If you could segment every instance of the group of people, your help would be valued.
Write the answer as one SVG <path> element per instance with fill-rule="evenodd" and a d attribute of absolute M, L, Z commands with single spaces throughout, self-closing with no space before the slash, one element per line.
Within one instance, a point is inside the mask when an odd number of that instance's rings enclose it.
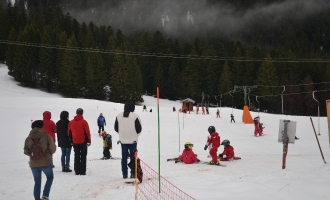
<path fill-rule="evenodd" d="M 73 172 L 70 168 L 70 157 L 72 146 L 74 150 L 74 169 L 75 175 L 86 175 L 86 161 L 88 148 L 91 144 L 91 136 L 88 122 L 83 118 L 83 109 L 79 107 L 76 111 L 76 115 L 73 120 L 69 121 L 69 113 L 63 110 L 60 115 L 60 120 L 55 124 L 51 119 L 51 112 L 47 111 L 43 112 L 43 120 L 36 120 L 32 122 L 31 127 L 32 129 L 25 141 L 24 148 L 24 154 L 30 157 L 29 164 L 35 181 L 34 188 L 34 198 L 40 200 L 41 188 L 41 177 L 43 171 L 47 178 L 44 188 L 41 199 L 48 200 L 54 177 L 53 168 L 53 155 L 56 151 L 56 143 L 55 132 L 57 136 L 58 147 L 60 147 L 62 152 L 61 158 L 62 172 Z M 114 125 L 114 129 L 119 135 L 122 151 L 122 174 L 124 179 L 128 177 L 127 158 L 129 154 L 131 162 L 129 166 L 134 162 L 134 154 L 137 150 L 137 146 L 138 138 L 142 131 L 142 125 L 139 116 L 134 112 L 135 106 L 132 101 L 125 102 L 124 111 L 117 115 Z M 111 135 L 105 132 L 104 128 L 106 121 L 101 112 L 97 122 L 99 129 L 99 133 L 103 140 L 103 158 L 108 160 L 111 156 L 110 149 L 112 149 L 112 144 Z M 135 178 L 134 168 L 131 168 L 131 178 Z"/>
<path fill-rule="evenodd" d="M 235 158 L 234 149 L 230 144 L 230 141 L 226 139 L 224 140 L 220 143 L 220 136 L 216 131 L 214 126 L 209 126 L 208 128 L 209 136 L 207 137 L 207 141 L 204 147 L 204 151 L 205 150 L 209 149 L 209 155 L 211 156 L 212 160 L 208 162 L 208 164 L 213 165 L 220 165 L 220 161 L 231 161 Z M 185 163 L 186 164 L 190 164 L 195 163 L 200 161 L 197 157 L 197 155 L 193 152 L 192 147 L 193 149 L 193 144 L 190 142 L 186 142 L 184 145 L 184 149 L 182 153 L 177 159 L 177 161 L 181 161 Z M 224 149 L 221 154 L 217 155 L 218 149 L 220 145 L 224 145 Z"/>

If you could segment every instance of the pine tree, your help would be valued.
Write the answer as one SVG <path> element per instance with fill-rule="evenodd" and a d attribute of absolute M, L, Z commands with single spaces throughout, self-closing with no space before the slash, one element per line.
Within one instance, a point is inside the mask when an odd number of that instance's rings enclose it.
<path fill-rule="evenodd" d="M 270 86 L 277 86 L 278 84 L 278 75 L 277 75 L 275 66 L 270 55 L 268 54 L 258 71 L 258 77 L 257 81 L 259 86 L 258 87 L 257 91 L 260 96 L 265 96 L 262 98 L 266 101 L 267 105 L 267 110 L 271 111 L 275 111 L 276 107 L 275 103 L 277 99 L 278 98 L 272 95 L 278 95 L 278 88 Z"/>
<path fill-rule="evenodd" d="M 16 50 L 17 46 L 13 44 L 8 44 L 6 54 L 6 63 L 8 67 L 10 75 L 15 77 L 14 72 L 15 74 L 15 60 Z M 8 40 L 11 42 L 13 42 L 17 40 L 17 32 L 13 27 L 10 32 Z"/>
<path fill-rule="evenodd" d="M 80 58 L 80 54 L 79 51 L 70 49 L 71 48 L 75 48 L 77 47 L 77 43 L 75 38 L 73 34 L 72 34 L 70 38 L 68 39 L 67 44 L 67 49 L 64 50 L 63 54 L 62 63 L 60 71 L 60 82 L 59 86 L 62 93 L 67 96 L 72 97 L 78 97 L 78 95 L 80 95 L 81 86 L 78 81 L 79 81 L 80 77 L 78 76 L 79 72 L 80 62 L 79 63 Z"/>
<path fill-rule="evenodd" d="M 199 74 L 201 66 L 201 63 L 199 59 L 195 59 L 198 58 L 196 53 L 194 49 L 193 49 L 187 61 L 187 65 L 185 71 L 184 79 L 185 87 L 186 88 L 185 91 L 186 97 L 188 97 L 193 99 L 196 101 L 200 101 L 201 99 L 202 89 L 201 91 L 200 84 L 200 78 Z"/>
<path fill-rule="evenodd" d="M 53 48 L 41 48 L 40 51 L 40 60 L 39 69 L 41 74 L 40 79 L 40 86 L 42 87 L 46 87 L 49 92 L 54 88 L 54 83 L 56 79 L 57 70 L 56 63 L 56 50 Z M 41 39 L 41 44 L 45 46 L 48 46 L 56 44 L 55 43 L 54 39 L 56 38 L 55 33 L 49 26 L 45 26 L 42 32 Z"/>
<path fill-rule="evenodd" d="M 228 96 L 228 92 L 233 90 L 232 79 L 232 78 L 228 61 L 226 61 L 223 67 L 223 69 L 221 73 L 218 88 L 219 94 L 226 94 L 219 97 L 220 98 L 226 102 L 226 105 L 227 106 L 232 106 L 232 98 L 229 94 Z M 225 104 L 220 105 L 222 106 L 225 105 Z"/>

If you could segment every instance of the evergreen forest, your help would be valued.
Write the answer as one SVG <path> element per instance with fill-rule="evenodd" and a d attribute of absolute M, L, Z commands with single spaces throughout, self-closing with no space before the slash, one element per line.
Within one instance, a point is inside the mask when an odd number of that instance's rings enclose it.
<path fill-rule="evenodd" d="M 202 105 L 242 108 L 246 104 L 253 110 L 292 115 L 318 115 L 318 106 L 322 117 L 326 115 L 326 102 L 330 97 L 330 2 L 323 0 L 205 0 L 183 1 L 173 0 L 163 1 L 141 0 L 130 1 L 126 0 L 17 0 L 13 3 L 7 0 L 0 0 L 0 61 L 8 66 L 9 74 L 24 87 L 32 87 L 62 94 L 66 97 L 95 99 L 122 103 L 130 99 L 137 103 L 143 103 L 143 94 L 156 95 L 156 87 L 160 87 L 160 98 L 175 100 L 190 98 Z"/>

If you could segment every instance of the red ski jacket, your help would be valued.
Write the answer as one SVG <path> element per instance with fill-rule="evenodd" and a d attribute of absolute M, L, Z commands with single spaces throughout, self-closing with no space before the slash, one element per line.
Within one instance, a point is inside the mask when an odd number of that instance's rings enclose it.
<path fill-rule="evenodd" d="M 183 150 L 182 155 L 181 154 L 178 158 L 178 160 L 184 160 L 182 161 L 186 164 L 191 164 L 198 161 L 197 157 L 196 156 L 192 150 L 192 149 L 187 148 Z"/>
<path fill-rule="evenodd" d="M 55 142 L 55 134 L 57 131 L 56 132 L 56 127 L 55 123 L 51 120 L 50 121 L 51 117 L 51 112 L 47 111 L 46 110 L 43 114 L 43 127 L 44 131 L 48 133 L 53 139 Z"/>
<path fill-rule="evenodd" d="M 234 148 L 233 147 L 229 145 L 230 146 L 225 147 L 223 153 L 222 154 L 227 156 L 225 157 L 229 160 L 231 160 L 235 157 L 234 152 Z"/>
<path fill-rule="evenodd" d="M 208 136 L 206 145 L 210 147 L 211 148 L 218 148 L 220 145 L 220 137 L 218 133 L 216 132 L 211 133 L 209 136 Z"/>
<path fill-rule="evenodd" d="M 86 120 L 84 120 L 83 116 L 79 114 L 77 114 L 74 118 L 74 119 L 70 121 L 68 128 L 68 132 L 70 140 L 72 144 L 78 144 L 91 143 L 91 138 L 89 126 Z"/>

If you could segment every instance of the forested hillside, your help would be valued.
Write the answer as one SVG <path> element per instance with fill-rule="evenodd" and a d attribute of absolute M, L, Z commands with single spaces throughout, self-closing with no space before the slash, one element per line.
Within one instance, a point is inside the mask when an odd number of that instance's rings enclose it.
<path fill-rule="evenodd" d="M 247 103 L 252 108 L 282 114 L 282 96 L 284 114 L 309 115 L 316 115 L 319 100 L 321 114 L 325 116 L 325 102 L 330 96 L 330 14 L 330 2 L 323 0 L 312 1 L 308 0 L 199 0 L 195 1 L 181 0 L 156 1 L 152 0 L 120 1 L 90 0 L 38 0 L 16 1 L 14 5 L 2 0 L 0 7 L 0 61 L 6 62 L 12 76 L 24 86 L 44 88 L 51 92 L 58 92 L 68 97 L 78 97 L 123 102 L 130 98 L 137 102 L 143 102 L 142 94 L 146 93 L 154 95 L 156 86 L 160 88 L 162 98 L 177 99 L 189 97 L 200 103 L 210 103 L 223 106 L 242 108 L 244 104 L 244 87 L 234 86 L 248 86 L 245 91 L 249 94 Z"/>

